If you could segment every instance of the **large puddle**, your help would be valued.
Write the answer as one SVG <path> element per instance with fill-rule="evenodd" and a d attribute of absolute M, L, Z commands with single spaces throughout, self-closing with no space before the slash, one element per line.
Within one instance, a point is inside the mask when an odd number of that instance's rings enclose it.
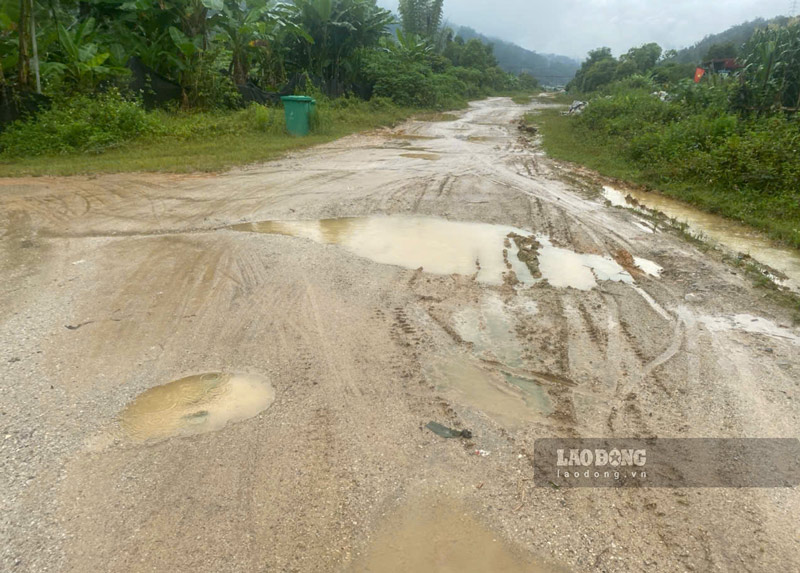
<path fill-rule="evenodd" d="M 535 573 L 552 572 L 557 570 L 520 555 L 475 519 L 466 509 L 456 502 L 447 500 L 427 500 L 423 499 L 391 516 L 377 532 L 365 554 L 354 563 L 350 570 L 357 573 L 407 573 L 411 572 L 442 573 Z"/>
<path fill-rule="evenodd" d="M 133 400 L 121 413 L 121 426 L 127 436 L 138 441 L 204 433 L 221 429 L 228 423 L 244 420 L 255 416 L 270 406 L 274 400 L 275 394 L 273 387 L 267 380 L 255 375 L 239 375 L 219 373 L 210 373 L 183 378 L 146 391 Z"/>
<path fill-rule="evenodd" d="M 697 210 L 679 201 L 657 193 L 649 193 L 636 190 L 626 190 L 625 193 L 608 186 L 604 186 L 603 195 L 612 205 L 635 208 L 625 197 L 629 196 L 641 206 L 658 211 L 669 217 L 687 224 L 693 233 L 704 235 L 715 242 L 737 252 L 748 254 L 761 263 L 781 272 L 789 278 L 783 284 L 800 291 L 800 253 L 794 250 L 777 246 L 768 239 L 746 226 L 722 217 Z"/>
<path fill-rule="evenodd" d="M 592 254 L 580 254 L 570 250 L 554 246 L 546 236 L 538 235 L 510 226 L 451 221 L 432 217 L 377 216 L 306 221 L 268 221 L 235 225 L 231 228 L 237 231 L 287 235 L 309 239 L 321 243 L 338 245 L 357 255 L 377 262 L 412 269 L 422 268 L 426 272 L 444 275 L 453 274 L 476 275 L 479 282 L 494 285 L 502 284 L 511 270 L 520 283 L 527 285 L 546 279 L 553 286 L 589 290 L 597 285 L 597 281 L 615 281 L 633 284 L 633 277 L 611 257 Z M 635 258 L 636 264 L 646 272 L 657 275 L 661 268 L 651 261 Z M 520 246 L 524 251 L 522 256 L 527 262 L 520 259 Z"/>
<path fill-rule="evenodd" d="M 518 259 L 515 245 L 504 246 L 510 233 L 526 233 L 513 227 L 467 222 L 458 222 L 429 217 L 378 217 L 332 219 L 313 221 L 272 221 L 235 225 L 233 230 L 286 235 L 310 239 L 320 243 L 340 245 L 352 253 L 379 263 L 399 266 L 410 269 L 423 268 L 426 272 L 445 275 L 452 274 L 473 275 L 477 273 L 477 280 L 487 284 L 502 285 L 504 273 L 513 270 L 520 281 L 528 283 L 534 281 L 527 267 Z"/>

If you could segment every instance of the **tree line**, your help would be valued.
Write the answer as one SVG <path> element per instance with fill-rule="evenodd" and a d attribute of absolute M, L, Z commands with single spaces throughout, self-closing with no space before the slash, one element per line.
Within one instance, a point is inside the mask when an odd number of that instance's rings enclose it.
<path fill-rule="evenodd" d="M 464 41 L 442 24 L 443 0 L 401 0 L 398 18 L 371 0 L 295 0 L 287 3 L 270 0 L 0 0 L 0 97 L 30 92 L 58 95 L 96 92 L 110 85 L 125 86 L 132 58 L 180 87 L 183 108 L 210 108 L 235 106 L 241 99 L 241 86 L 250 86 L 269 92 L 279 92 L 290 80 L 301 77 L 329 96 L 356 94 L 367 100 L 374 95 L 391 98 L 398 104 L 435 108 L 494 92 L 535 87 L 536 81 L 529 75 L 510 75 L 498 68 L 491 45 L 472 39 Z M 396 36 L 387 33 L 392 24 L 399 24 Z"/>

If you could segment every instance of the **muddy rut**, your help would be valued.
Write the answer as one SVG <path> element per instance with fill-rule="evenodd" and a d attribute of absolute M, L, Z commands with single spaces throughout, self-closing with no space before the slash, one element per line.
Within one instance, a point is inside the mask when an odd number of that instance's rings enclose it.
<path fill-rule="evenodd" d="M 473 103 L 455 122 L 409 122 L 396 129 L 354 136 L 270 163 L 217 175 L 186 176 L 146 174 L 0 180 L 0 428 L 0 569 L 22 571 L 379 571 L 476 566 L 486 555 L 509 571 L 727 571 L 800 570 L 798 490 L 596 489 L 557 490 L 532 487 L 533 440 L 546 437 L 799 437 L 800 333 L 784 310 L 770 305 L 741 272 L 668 231 L 655 230 L 638 213 L 614 207 L 568 168 L 550 161 L 514 125 L 527 108 L 502 98 Z M 222 408 L 237 409 L 209 431 L 157 431 L 158 439 L 135 439 L 124 428 L 125 411 L 155 396 L 171 397 L 146 407 L 175 429 L 204 423 Z M 235 386 L 221 388 L 207 372 L 262 379 L 270 397 L 256 408 Z M 472 438 L 445 440 L 424 428 L 429 421 L 472 431 Z M 519 265 L 524 249 L 540 249 L 539 267 Z M 183 380 L 213 382 L 202 386 L 156 388 Z M 528 242 L 507 240 L 509 230 L 528 235 Z"/>

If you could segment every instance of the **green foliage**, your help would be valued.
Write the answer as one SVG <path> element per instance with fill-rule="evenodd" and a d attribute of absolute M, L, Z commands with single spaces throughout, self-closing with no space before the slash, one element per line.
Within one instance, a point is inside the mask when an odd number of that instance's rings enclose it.
<path fill-rule="evenodd" d="M 400 0 L 398 10 L 400 14 L 403 31 L 407 34 L 411 34 L 422 37 L 428 40 L 432 40 L 439 30 L 442 23 L 443 13 L 443 0 Z"/>
<path fill-rule="evenodd" d="M 289 56 L 302 71 L 325 81 L 327 93 L 338 95 L 355 80 L 361 64 L 360 57 L 364 48 L 376 48 L 392 18 L 390 12 L 378 7 L 375 0 L 295 0 L 299 11 L 296 22 L 312 38 L 311 42 L 301 38 L 289 42 L 290 49 Z"/>
<path fill-rule="evenodd" d="M 615 79 L 618 62 L 613 57 L 610 48 L 602 47 L 589 52 L 587 59 L 582 63 L 581 67 L 576 74 L 574 78 L 567 86 L 568 91 L 573 91 L 584 93 L 593 91 L 611 82 Z"/>
<path fill-rule="evenodd" d="M 375 52 L 366 60 L 365 71 L 366 78 L 373 86 L 373 95 L 380 97 L 389 98 L 398 106 L 442 109 L 448 107 L 460 107 L 465 102 L 467 95 L 467 87 L 457 76 L 449 74 L 436 74 L 427 63 L 402 58 L 391 52 Z"/>
<path fill-rule="evenodd" d="M 387 28 L 395 18 L 373 0 L 293 0 L 98 0 L 49 2 L 44 0 L 0 0 L 0 81 L 9 86 L 7 71 L 19 68 L 17 87 L 30 87 L 29 56 L 19 49 L 32 43 L 20 31 L 23 7 L 37 20 L 36 36 L 45 92 L 56 100 L 52 110 L 9 129 L 3 141 L 4 155 L 67 153 L 78 150 L 98 152 L 149 130 L 130 118 L 158 119 L 171 126 L 170 116 L 143 115 L 136 102 L 123 100 L 117 92 L 98 93 L 115 86 L 123 90 L 130 84 L 127 63 L 134 57 L 180 87 L 172 92 L 181 96 L 170 108 L 201 113 L 185 117 L 168 136 L 179 137 L 189 129 L 195 135 L 205 128 L 211 135 L 223 128 L 217 112 L 242 108 L 241 85 L 279 91 L 293 78 L 292 89 L 314 94 L 323 104 L 313 126 L 317 133 L 333 133 L 337 121 L 330 121 L 331 111 L 338 109 L 327 98 L 354 94 L 399 106 L 439 110 L 462 107 L 468 99 L 537 88 L 533 75 L 513 76 L 498 68 L 492 45 L 475 38 L 464 41 L 442 26 L 443 0 L 404 1 L 401 7 L 407 26 L 397 32 L 397 40 L 387 37 Z M 241 115 L 260 127 L 259 133 L 279 135 L 284 130 L 274 111 L 251 105 Z M 357 106 L 350 97 L 342 100 L 354 110 Z M 92 127 L 88 118 L 103 124 Z M 130 134 L 120 133 L 127 126 Z"/>
<path fill-rule="evenodd" d="M 677 90 L 670 101 L 664 101 L 645 90 L 621 90 L 613 95 L 593 99 L 580 116 L 552 120 L 553 129 L 545 123 L 545 146 L 558 157 L 579 161 L 610 175 L 626 178 L 656 187 L 705 209 L 749 223 L 794 246 L 800 247 L 800 191 L 797 186 L 800 175 L 800 119 L 779 114 L 766 118 L 743 116 L 727 110 L 728 85 L 714 92 L 709 88 L 691 84 Z"/>
<path fill-rule="evenodd" d="M 604 47 L 591 51 L 574 78 L 567 87 L 570 92 L 587 93 L 607 88 L 614 82 L 637 76 L 641 78 L 651 75 L 662 54 L 662 49 L 658 44 L 650 43 L 636 48 L 632 48 L 617 60 L 613 57 L 610 48 Z M 637 88 L 645 87 L 640 78 L 637 82 Z"/>
<path fill-rule="evenodd" d="M 522 72 L 518 77 L 519 85 L 519 89 L 526 91 L 532 91 L 540 89 L 540 85 L 537 79 L 533 75 L 526 72 Z"/>
<path fill-rule="evenodd" d="M 78 151 L 95 153 L 100 152 L 142 135 L 156 133 L 157 125 L 153 118 L 147 115 L 138 102 L 125 99 L 114 89 L 93 98 L 83 95 L 63 100 L 56 100 L 50 109 L 39 113 L 33 121 L 18 121 L 10 125 L 0 136 L 0 149 L 4 157 L 47 155 L 69 153 Z"/>
<path fill-rule="evenodd" d="M 95 19 L 89 18 L 75 24 L 73 29 L 68 30 L 59 21 L 56 25 L 60 61 L 55 60 L 42 64 L 42 72 L 45 78 L 61 89 L 84 91 L 94 90 L 102 81 L 115 77 L 127 75 L 128 69 L 113 64 L 110 52 L 103 50 L 97 40 Z"/>
<path fill-rule="evenodd" d="M 243 123 L 260 132 L 278 135 L 284 134 L 286 130 L 285 121 L 285 115 L 282 109 L 263 106 L 253 102 L 245 111 L 242 115 L 243 119 Z"/>
<path fill-rule="evenodd" d="M 671 55 L 670 59 L 673 63 L 696 65 L 708 58 L 709 52 L 715 46 L 725 46 L 732 45 L 737 49 L 750 39 L 755 31 L 772 25 L 783 26 L 789 20 L 785 17 L 778 17 L 769 21 L 758 19 L 734 26 L 721 33 L 707 36 L 692 46 L 678 51 Z M 718 53 L 715 47 L 713 53 Z M 722 56 L 725 57 L 734 57 L 737 53 L 732 56 Z"/>
<path fill-rule="evenodd" d="M 620 64 L 631 64 L 634 73 L 641 74 L 646 74 L 653 68 L 659 60 L 662 54 L 662 49 L 657 43 L 649 43 L 636 48 L 632 48 L 625 54 L 620 57 Z"/>
<path fill-rule="evenodd" d="M 388 100 L 377 98 L 367 102 L 353 97 L 330 100 L 322 97 L 317 105 L 320 119 L 309 137 L 299 138 L 288 135 L 284 130 L 284 109 L 253 105 L 241 110 L 180 111 L 170 112 L 159 110 L 146 113 L 148 120 L 154 126 L 152 130 L 145 130 L 140 137 L 122 143 L 101 153 L 66 152 L 62 154 L 21 157 L 0 153 L 0 176 L 21 175 L 65 175 L 104 172 L 157 171 L 182 172 L 223 170 L 233 166 L 269 160 L 291 150 L 322 143 L 361 130 L 392 125 L 412 114 L 414 110 L 397 107 Z"/>
<path fill-rule="evenodd" d="M 740 87 L 734 97 L 734 106 L 741 111 L 754 111 L 758 113 L 765 113 L 783 110 L 793 112 L 800 110 L 800 23 L 796 22 L 784 27 L 757 30 L 743 48 L 742 52 L 744 69 L 741 74 L 742 81 Z"/>
<path fill-rule="evenodd" d="M 369 52 L 365 56 L 362 77 L 363 82 L 371 86 L 373 95 L 392 99 L 396 105 L 439 109 L 463 107 L 468 99 L 480 98 L 491 94 L 504 93 L 520 89 L 520 79 L 498 68 L 492 53 L 492 47 L 475 40 L 464 43 L 457 38 L 449 42 L 442 55 L 435 55 L 428 42 L 418 36 L 398 30 L 397 42 L 385 42 L 385 50 Z M 536 85 L 535 79 L 529 76 L 524 79 L 528 87 Z"/>
<path fill-rule="evenodd" d="M 736 44 L 730 41 L 723 43 L 716 43 L 711 45 L 705 55 L 704 61 L 719 59 L 723 59 L 736 58 L 738 55 L 738 49 Z"/>
<path fill-rule="evenodd" d="M 659 60 L 660 48 L 652 44 L 633 49 L 619 59 L 614 81 L 610 72 L 616 61 L 607 48 L 592 51 L 571 86 L 575 91 L 596 92 L 584 112 L 569 122 L 569 134 L 563 136 L 580 148 L 594 150 L 600 160 L 580 158 L 596 168 L 615 170 L 643 183 L 654 185 L 705 208 L 752 224 L 793 245 L 800 246 L 800 193 L 796 184 L 800 177 L 800 66 L 800 23 L 794 21 L 749 32 L 750 38 L 739 51 L 742 70 L 723 73 L 708 72 L 699 84 L 688 78 L 695 66 L 675 63 L 676 54 L 667 54 L 668 61 Z M 737 51 L 734 42 L 709 45 L 708 59 L 726 58 Z M 568 158 L 572 153 L 561 148 L 557 151 Z"/>

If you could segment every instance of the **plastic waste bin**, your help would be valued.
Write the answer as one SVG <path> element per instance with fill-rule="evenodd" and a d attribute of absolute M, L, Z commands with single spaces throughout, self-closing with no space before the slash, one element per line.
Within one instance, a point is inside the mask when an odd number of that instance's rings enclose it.
<path fill-rule="evenodd" d="M 312 98 L 307 96 L 283 96 L 281 99 L 284 105 L 285 113 L 286 126 L 289 133 L 295 136 L 305 136 L 309 134 L 311 117 L 315 110 L 316 101 Z"/>

